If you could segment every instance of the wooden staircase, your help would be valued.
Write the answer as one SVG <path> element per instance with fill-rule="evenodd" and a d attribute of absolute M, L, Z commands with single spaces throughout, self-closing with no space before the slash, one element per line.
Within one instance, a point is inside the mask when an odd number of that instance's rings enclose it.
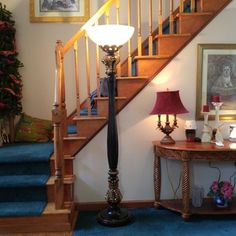
<path fill-rule="evenodd" d="M 133 60 L 136 64 L 136 76 L 127 76 L 128 60 L 124 61 L 121 67 L 121 76 L 117 76 L 117 88 L 118 94 L 116 98 L 116 109 L 117 114 L 154 78 L 203 28 L 221 11 L 230 3 L 230 0 L 207 0 L 203 1 L 199 0 L 196 5 L 196 12 L 186 13 L 185 12 L 179 13 L 179 8 L 175 11 L 174 16 L 177 26 L 177 32 L 173 34 L 157 34 L 158 30 L 155 30 L 153 34 L 153 39 L 157 46 L 157 55 L 138 55 L 137 50 L 132 53 Z M 64 135 L 63 146 L 63 155 L 74 156 L 107 124 L 108 104 L 108 97 L 99 97 L 95 98 L 97 105 L 97 115 L 79 116 L 76 112 L 69 116 L 66 123 L 74 123 L 77 127 L 77 134 L 69 135 Z M 142 52 L 145 53 L 145 48 L 149 39 L 146 39 L 142 44 Z M 80 106 L 83 108 L 90 98 Z"/>
<path fill-rule="evenodd" d="M 88 91 L 88 98 L 81 104 L 79 96 L 81 92 L 77 91 L 77 110 L 67 117 L 65 97 L 65 85 L 66 81 L 64 71 L 64 59 L 67 53 L 71 48 L 78 55 L 77 43 L 79 39 L 85 35 L 85 26 L 94 25 L 102 15 L 108 16 L 107 12 L 113 5 L 118 6 L 118 0 L 108 0 L 95 16 L 90 19 L 81 30 L 64 45 L 60 42 L 57 43 L 56 51 L 57 67 L 58 73 L 56 85 L 58 89 L 53 110 L 54 134 L 54 144 L 55 152 L 51 159 L 51 172 L 53 176 L 48 182 L 47 189 L 49 203 L 42 216 L 36 217 L 0 218 L 0 233 L 13 232 L 67 231 L 73 230 L 77 214 L 74 203 L 74 185 L 75 177 L 73 174 L 73 161 L 77 153 L 107 124 L 108 106 L 108 98 L 99 96 L 99 82 L 100 74 L 97 74 L 98 81 L 97 86 L 98 95 L 95 99 L 97 115 L 91 115 L 90 94 L 92 91 Z M 160 26 L 149 35 L 135 51 L 128 53 L 128 58 L 120 65 L 117 83 L 116 112 L 119 113 L 169 62 L 220 12 L 232 1 L 230 0 L 198 0 L 196 1 L 180 1 L 181 4 L 189 4 L 192 12 L 184 12 L 184 5 L 180 5 L 180 7 L 171 13 L 175 23 L 176 32 L 169 34 L 160 33 Z M 77 128 L 77 132 L 73 134 L 67 134 L 67 124 L 74 124 Z M 147 44 L 150 48 L 150 37 L 158 50 L 155 54 L 151 53 L 147 48 Z M 75 55 L 75 74 L 78 78 L 78 59 Z M 130 70 L 130 63 L 136 66 L 135 77 Z M 80 115 L 81 109 L 87 109 L 88 115 Z M 162 23 L 163 25 L 168 24 L 171 17 Z M 88 86 L 89 82 L 86 87 L 91 90 L 91 86 Z M 75 87 L 79 87 L 78 80 Z M 130 0 L 126 1 L 130 4 Z"/>

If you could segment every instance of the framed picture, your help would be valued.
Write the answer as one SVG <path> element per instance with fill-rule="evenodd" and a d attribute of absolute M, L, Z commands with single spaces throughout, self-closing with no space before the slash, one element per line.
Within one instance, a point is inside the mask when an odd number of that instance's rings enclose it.
<path fill-rule="evenodd" d="M 208 105 L 210 110 L 209 114 L 209 118 L 213 120 L 215 113 L 214 107 L 212 104 L 212 98 L 220 98 L 220 102 L 222 102 L 220 109 L 220 119 L 229 120 L 236 120 L 236 44 L 199 44 L 198 47 L 197 79 L 197 90 L 196 119 L 198 120 L 203 119 L 203 106 Z"/>
<path fill-rule="evenodd" d="M 88 20 L 89 18 L 89 1 L 91 0 L 29 0 L 30 6 L 30 22 L 84 22 Z"/>

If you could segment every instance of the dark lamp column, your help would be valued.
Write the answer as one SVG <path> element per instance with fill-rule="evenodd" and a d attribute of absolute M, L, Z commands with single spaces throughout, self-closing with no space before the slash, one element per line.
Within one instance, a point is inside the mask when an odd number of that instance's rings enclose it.
<path fill-rule="evenodd" d="M 109 168 L 108 175 L 108 189 L 106 195 L 106 199 L 108 204 L 107 208 L 98 213 L 97 220 L 100 224 L 108 226 L 121 226 L 126 224 L 130 222 L 132 218 L 129 212 L 125 209 L 121 209 L 119 205 L 122 199 L 122 195 L 119 188 L 118 169 L 117 171 L 118 159 L 118 135 L 116 122 L 115 101 L 115 89 L 116 69 L 116 65 L 120 62 L 119 56 L 115 54 L 122 46 L 125 43 L 131 38 L 134 31 L 133 27 L 122 25 L 98 25 L 87 28 L 88 35 L 92 41 L 99 45 L 106 54 L 102 61 L 106 68 L 106 73 L 108 77 L 108 92 L 109 96 L 108 119 L 107 146 L 107 152 Z"/>

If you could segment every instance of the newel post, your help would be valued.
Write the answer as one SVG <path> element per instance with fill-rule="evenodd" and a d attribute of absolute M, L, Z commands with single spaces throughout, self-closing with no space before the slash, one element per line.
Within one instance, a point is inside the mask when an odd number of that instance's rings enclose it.
<path fill-rule="evenodd" d="M 54 146 L 55 168 L 55 209 L 62 209 L 64 206 L 64 166 L 63 143 L 63 126 L 65 113 L 64 110 L 63 87 L 62 70 L 63 72 L 61 60 L 62 62 L 61 51 L 62 47 L 61 42 L 58 41 L 57 44 L 55 53 L 56 59 L 55 82 L 54 103 L 53 105 L 52 116 L 54 135 Z"/>

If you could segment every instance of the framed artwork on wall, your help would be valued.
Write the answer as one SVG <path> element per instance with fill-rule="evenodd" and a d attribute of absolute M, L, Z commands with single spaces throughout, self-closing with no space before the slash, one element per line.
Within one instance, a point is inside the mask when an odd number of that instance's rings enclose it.
<path fill-rule="evenodd" d="M 199 44 L 198 47 L 197 79 L 196 104 L 196 119 L 198 120 L 203 119 L 203 114 L 202 109 L 204 105 L 209 105 L 210 109 L 209 116 L 210 119 L 213 119 L 215 112 L 213 105 L 211 103 L 212 97 L 220 97 L 220 101 L 223 103 L 220 109 L 220 119 L 227 120 L 236 120 L 236 44 Z"/>
<path fill-rule="evenodd" d="M 65 22 L 86 22 L 89 18 L 89 1 L 91 0 L 29 0 L 30 10 L 30 22 Z"/>

